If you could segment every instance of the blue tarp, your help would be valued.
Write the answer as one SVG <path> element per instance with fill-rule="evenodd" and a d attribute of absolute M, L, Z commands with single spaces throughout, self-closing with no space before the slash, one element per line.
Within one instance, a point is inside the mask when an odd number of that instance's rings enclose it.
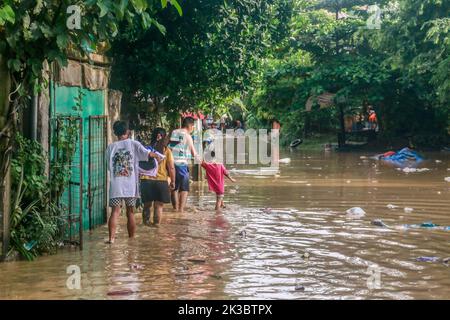
<path fill-rule="evenodd" d="M 393 165 L 397 167 L 414 167 L 418 165 L 422 162 L 424 161 L 424 159 L 421 155 L 414 151 L 408 148 L 405 148 L 390 156 L 381 155 L 380 154 L 379 159 L 383 161 Z"/>

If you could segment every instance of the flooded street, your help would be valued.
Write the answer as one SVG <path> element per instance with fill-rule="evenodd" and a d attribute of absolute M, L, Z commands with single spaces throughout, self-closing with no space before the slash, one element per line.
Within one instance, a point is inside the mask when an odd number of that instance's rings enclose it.
<path fill-rule="evenodd" d="M 105 244 L 107 225 L 85 235 L 84 250 L 63 250 L 56 255 L 41 257 L 33 262 L 20 261 L 0 264 L 0 298 L 7 299 L 450 299 L 450 264 L 442 261 L 450 256 L 450 230 L 403 226 L 427 222 L 450 227 L 450 183 L 443 179 L 450 176 L 450 155 L 442 153 L 426 154 L 428 160 L 422 165 L 430 171 L 406 173 L 367 158 L 369 154 L 351 153 L 312 153 L 283 151 L 281 157 L 290 157 L 292 162 L 281 165 L 279 176 L 250 175 L 235 170 L 236 184 L 227 183 L 225 200 L 227 207 L 221 215 L 214 212 L 215 196 L 207 191 L 206 182 L 194 184 L 189 201 L 190 211 L 183 215 L 167 211 L 159 228 L 142 226 L 140 218 L 136 239 L 127 239 L 125 219 L 122 215 L 116 243 L 112 246 Z M 76 264 L 81 270 L 81 290 L 68 290 L 66 268 Z M 353 207 L 360 207 L 366 212 L 365 216 L 348 216 L 345 211 Z M 370 222 L 379 218 L 390 227 L 375 226 Z M 418 257 L 436 257 L 434 261 L 418 261 Z M 375 278 L 375 287 L 369 286 Z"/>

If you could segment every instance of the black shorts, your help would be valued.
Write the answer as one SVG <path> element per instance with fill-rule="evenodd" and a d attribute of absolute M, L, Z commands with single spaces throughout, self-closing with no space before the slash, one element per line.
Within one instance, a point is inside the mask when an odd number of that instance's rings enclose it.
<path fill-rule="evenodd" d="M 175 191 L 190 191 L 190 178 L 188 166 L 175 166 L 176 173 L 175 186 Z"/>
<path fill-rule="evenodd" d="M 164 203 L 169 203 L 171 202 L 169 185 L 167 181 L 157 180 L 148 180 L 142 179 L 144 180 L 140 180 L 140 185 L 141 199 L 143 203 L 149 202 L 156 201 Z"/>

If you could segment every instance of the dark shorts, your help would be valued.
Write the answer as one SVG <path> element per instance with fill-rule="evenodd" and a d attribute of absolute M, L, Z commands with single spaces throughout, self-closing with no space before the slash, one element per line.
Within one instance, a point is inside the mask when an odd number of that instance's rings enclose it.
<path fill-rule="evenodd" d="M 175 166 L 176 173 L 175 186 L 175 190 L 178 191 L 189 191 L 189 176 L 190 178 L 188 166 Z"/>
<path fill-rule="evenodd" d="M 143 203 L 156 201 L 164 203 L 169 203 L 171 202 L 169 185 L 168 185 L 167 181 L 153 180 L 141 180 L 140 183 L 141 200 Z"/>

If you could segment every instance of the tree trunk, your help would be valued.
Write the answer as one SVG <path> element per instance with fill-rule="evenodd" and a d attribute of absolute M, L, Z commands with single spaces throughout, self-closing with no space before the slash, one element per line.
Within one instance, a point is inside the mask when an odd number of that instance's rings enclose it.
<path fill-rule="evenodd" d="M 9 150 L 11 141 L 11 126 L 8 122 L 10 115 L 10 107 L 9 98 L 11 83 L 10 75 L 6 64 L 6 60 L 0 54 L 0 235 L 2 244 L 1 247 L 1 259 L 3 260 L 6 256 L 9 245 L 9 234 L 10 204 L 11 185 L 10 172 L 10 154 Z"/>
<path fill-rule="evenodd" d="M 340 132 L 338 136 L 338 145 L 340 148 L 345 146 L 346 136 L 345 128 L 344 109 L 342 104 L 339 104 L 338 109 L 339 107 L 339 112 L 340 128 Z"/>

